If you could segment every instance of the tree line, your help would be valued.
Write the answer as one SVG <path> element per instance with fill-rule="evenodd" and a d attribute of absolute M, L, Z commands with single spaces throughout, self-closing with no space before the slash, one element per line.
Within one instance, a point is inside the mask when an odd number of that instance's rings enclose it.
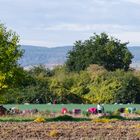
<path fill-rule="evenodd" d="M 0 104 L 17 103 L 53 103 L 55 100 L 55 103 L 140 103 L 140 71 L 133 70 L 129 67 L 132 61 L 133 56 L 127 48 L 127 42 L 123 43 L 119 40 L 113 37 L 109 37 L 106 33 L 102 33 L 98 35 L 94 34 L 88 39 L 84 41 L 77 41 L 75 42 L 72 50 L 68 52 L 66 61 L 64 65 L 58 66 L 51 70 L 46 68 L 42 65 L 36 66 L 29 70 L 25 70 L 18 64 L 18 60 L 20 59 L 24 52 L 21 48 L 19 44 L 19 36 L 11 30 L 9 31 L 2 23 L 0 26 L 0 93 Z"/>

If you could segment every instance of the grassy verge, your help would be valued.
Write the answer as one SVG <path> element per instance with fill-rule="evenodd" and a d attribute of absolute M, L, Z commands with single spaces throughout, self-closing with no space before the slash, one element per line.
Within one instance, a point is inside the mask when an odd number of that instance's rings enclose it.
<path fill-rule="evenodd" d="M 73 121 L 77 122 L 82 121 L 91 121 L 91 119 L 87 118 L 73 118 L 72 116 L 64 115 L 65 116 L 60 116 L 52 118 L 45 118 L 45 122 L 52 122 L 67 121 Z M 0 117 L 0 122 L 32 122 L 36 119 L 34 118 L 30 118 L 24 117 L 26 118 L 22 117 L 19 117 L 11 116 L 9 117 Z"/>
<path fill-rule="evenodd" d="M 60 116 L 53 118 L 46 119 L 47 122 L 52 122 L 65 121 L 77 121 L 75 122 L 84 121 L 91 121 L 91 119 L 89 118 L 72 118 L 74 117 L 67 115 L 63 115 L 65 116 Z"/>
<path fill-rule="evenodd" d="M 15 117 L 17 118 L 13 117 L 0 117 L 0 122 L 29 122 L 34 121 L 34 119 L 28 118 L 21 118 Z"/>
<path fill-rule="evenodd" d="M 89 118 L 75 118 L 71 116 L 67 115 L 64 115 L 62 116 L 55 117 L 51 118 L 42 118 L 46 121 L 44 122 L 53 122 L 68 121 L 72 121 L 76 122 L 85 121 L 91 121 L 91 119 L 94 123 L 94 119 Z M 36 117 L 29 117 L 13 116 L 4 116 L 6 117 L 2 116 L 4 117 L 0 117 L 0 122 L 32 122 L 38 117 L 34 118 Z M 97 118 L 95 118 L 96 121 L 96 119 L 101 120 L 105 120 L 103 119 L 110 120 L 110 121 L 113 120 L 130 121 L 140 121 L 140 118 L 126 118 L 121 116 L 115 115 L 111 115 L 113 116 L 104 116 Z M 98 121 L 101 122 L 103 121 Z"/>

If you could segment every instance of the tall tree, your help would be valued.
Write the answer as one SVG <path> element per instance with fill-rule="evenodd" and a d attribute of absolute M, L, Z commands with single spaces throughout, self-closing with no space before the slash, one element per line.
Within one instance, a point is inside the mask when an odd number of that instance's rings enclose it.
<path fill-rule="evenodd" d="M 109 37 L 106 33 L 102 33 L 99 35 L 95 34 L 88 39 L 83 42 L 81 41 L 76 41 L 76 43 L 74 45 L 73 50 L 69 51 L 68 54 L 67 58 L 66 65 L 69 71 L 78 71 L 86 69 L 90 64 L 97 64 L 103 66 L 108 70 L 114 70 L 119 69 L 128 70 L 130 64 L 133 57 L 133 56 L 128 49 L 127 46 L 128 43 L 121 43 L 121 41 L 112 37 Z"/>
<path fill-rule="evenodd" d="M 4 82 L 5 85 L 10 85 L 12 83 L 13 79 L 12 79 L 16 73 L 15 72 L 19 66 L 18 61 L 21 56 L 22 56 L 23 52 L 20 47 L 19 42 L 19 37 L 16 33 L 11 30 L 7 30 L 7 28 L 2 24 L 0 24 L 0 75 L 4 75 L 5 79 L 4 77 L 1 84 L 2 86 Z"/>

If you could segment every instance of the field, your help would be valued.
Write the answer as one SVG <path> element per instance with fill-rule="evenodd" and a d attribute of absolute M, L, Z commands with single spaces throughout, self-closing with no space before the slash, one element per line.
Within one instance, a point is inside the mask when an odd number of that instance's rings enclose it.
<path fill-rule="evenodd" d="M 0 139 L 3 140 L 139 140 L 140 138 L 140 123 L 135 121 L 115 121 L 117 122 L 109 123 L 105 123 L 85 122 L 60 122 L 36 123 L 32 122 L 16 123 L 15 122 L 9 123 L 0 123 Z"/>
<path fill-rule="evenodd" d="M 64 107 L 68 109 L 69 110 L 75 109 L 77 108 L 83 110 L 81 111 L 85 111 L 90 107 L 96 107 L 96 105 L 94 104 L 31 104 L 27 105 L 19 104 L 10 104 L 8 105 L 9 104 L 3 106 L 6 107 L 8 109 L 14 107 L 16 107 L 21 110 L 30 109 L 35 109 L 35 108 L 39 110 L 40 111 L 45 111 L 47 110 L 53 112 L 57 112 L 62 111 L 60 110 Z M 105 111 L 115 111 L 116 109 L 124 107 L 124 108 L 129 107 L 136 107 L 137 110 L 140 110 L 140 104 L 123 104 L 125 105 L 119 104 L 115 104 L 109 105 L 106 104 L 104 105 Z"/>
<path fill-rule="evenodd" d="M 45 110 L 52 112 L 59 112 L 57 113 L 51 113 L 53 114 L 57 114 L 56 116 L 52 116 L 48 115 L 43 117 L 45 121 L 41 122 L 37 121 L 37 122 L 33 121 L 40 116 L 32 115 L 34 116 L 28 114 L 24 116 L 20 115 L 13 115 L 9 116 L 9 115 L 0 117 L 0 140 L 140 140 L 140 115 L 138 114 L 125 114 L 127 115 L 125 116 L 130 118 L 122 119 L 126 117 L 117 116 L 116 118 L 110 118 L 110 119 L 106 117 L 104 118 L 100 118 L 97 113 L 97 115 L 92 115 L 88 117 L 84 117 L 81 113 L 80 119 L 79 116 L 73 116 L 73 117 L 65 115 L 67 116 L 60 114 L 61 108 L 65 107 L 69 110 L 71 110 L 77 108 L 82 109 L 80 110 L 85 111 L 90 107 L 96 107 L 96 105 L 88 104 L 40 104 L 20 105 L 16 105 L 12 104 L 14 105 L 5 105 L 3 106 L 7 108 L 16 107 L 21 110 L 32 109 L 37 109 L 40 111 L 47 111 Z M 128 105 L 104 105 L 105 109 L 105 111 L 113 111 L 119 108 L 125 107 L 136 107 L 138 111 L 139 109 L 140 111 L 140 105 L 126 104 Z M 39 114 L 42 115 L 44 114 Z"/>

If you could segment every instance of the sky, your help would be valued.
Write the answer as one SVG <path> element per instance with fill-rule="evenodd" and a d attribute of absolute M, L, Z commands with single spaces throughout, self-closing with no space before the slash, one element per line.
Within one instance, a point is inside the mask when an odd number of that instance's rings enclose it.
<path fill-rule="evenodd" d="M 72 45 L 77 40 L 83 40 L 87 39 L 95 33 L 100 34 L 98 33 L 105 32 L 109 34 L 109 35 L 119 39 L 125 42 L 129 42 L 129 46 L 138 45 L 140 46 L 140 0 L 0 0 L 0 22 L 5 24 L 8 29 L 11 29 L 17 33 L 20 37 L 20 44 L 40 46 L 49 47 L 63 46 Z"/>

